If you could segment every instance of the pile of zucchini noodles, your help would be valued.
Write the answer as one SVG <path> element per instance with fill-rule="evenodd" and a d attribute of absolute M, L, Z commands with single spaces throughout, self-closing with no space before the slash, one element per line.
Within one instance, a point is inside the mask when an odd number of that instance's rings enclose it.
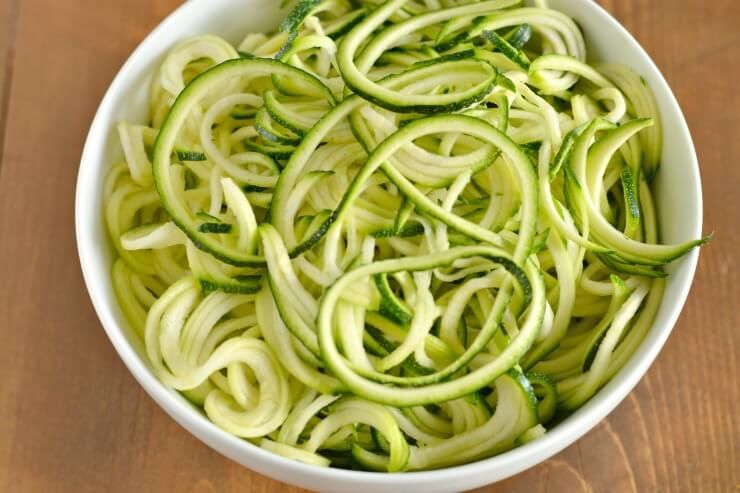
<path fill-rule="evenodd" d="M 113 267 L 114 286 L 123 311 L 143 340 L 156 377 L 197 404 L 218 427 L 276 453 L 311 464 L 393 472 L 444 467 L 491 456 L 541 436 L 547 427 L 584 403 L 620 369 L 650 328 L 664 292 L 664 266 L 703 241 L 660 246 L 650 183 L 659 167 L 662 132 L 654 98 L 642 78 L 623 66 L 587 63 L 584 38 L 575 21 L 540 1 L 529 7 L 516 0 L 300 0 L 273 34 L 252 33 L 236 48 L 215 35 L 196 36 L 173 47 L 152 79 L 149 126 L 122 122 L 118 128 L 125 160 L 112 168 L 104 190 L 107 225 L 119 257 Z"/>

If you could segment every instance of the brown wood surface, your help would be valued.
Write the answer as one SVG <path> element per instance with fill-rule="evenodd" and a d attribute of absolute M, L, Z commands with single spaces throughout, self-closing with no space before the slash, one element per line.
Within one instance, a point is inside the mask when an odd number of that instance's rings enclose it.
<path fill-rule="evenodd" d="M 166 416 L 142 391 L 116 356 L 91 308 L 78 267 L 73 224 L 74 185 L 81 148 L 95 108 L 119 66 L 134 47 L 179 1 L 175 0 L 0 0 L 0 323 L 0 492 L 238 492 L 299 491 L 243 469 L 200 443 Z M 607 0 L 601 2 L 621 20 L 651 53 L 673 87 L 689 121 L 699 153 L 705 196 L 705 230 L 716 232 L 713 242 L 703 250 L 692 294 L 671 339 L 646 377 L 614 413 L 584 438 L 553 459 L 507 481 L 479 490 L 487 492 L 730 492 L 740 490 L 740 424 L 737 349 L 740 326 L 740 272 L 737 259 L 740 252 L 740 96 L 740 58 L 738 54 L 740 3 L 735 0 Z"/>

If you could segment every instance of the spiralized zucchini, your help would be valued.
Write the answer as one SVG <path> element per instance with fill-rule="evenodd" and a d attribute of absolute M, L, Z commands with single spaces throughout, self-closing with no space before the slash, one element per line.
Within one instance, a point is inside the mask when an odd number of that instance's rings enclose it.
<path fill-rule="evenodd" d="M 705 240 L 660 246 L 650 182 L 658 169 L 662 141 L 657 104 L 641 78 L 624 66 L 587 64 L 585 39 L 573 20 L 539 2 L 529 7 L 516 0 L 300 0 L 275 33 L 250 33 L 237 48 L 215 35 L 192 37 L 173 48 L 153 76 L 148 126 L 122 121 L 118 127 L 124 160 L 112 167 L 105 188 L 105 218 L 118 257 L 113 266 L 113 283 L 123 311 L 144 342 L 153 371 L 164 384 L 181 392 L 219 427 L 275 453 L 310 464 L 395 472 L 443 467 L 489 457 L 544 435 L 546 428 L 593 396 L 625 363 L 650 328 L 662 298 L 666 265 Z"/>

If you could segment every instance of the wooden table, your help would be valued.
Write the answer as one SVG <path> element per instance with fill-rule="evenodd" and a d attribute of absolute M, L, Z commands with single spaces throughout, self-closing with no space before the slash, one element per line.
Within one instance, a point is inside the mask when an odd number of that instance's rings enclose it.
<path fill-rule="evenodd" d="M 134 46 L 180 1 L 176 0 L 0 0 L 0 337 L 0 490 L 8 492 L 175 492 L 298 491 L 239 467 L 197 441 L 165 415 L 145 394 L 123 366 L 105 336 L 88 300 L 78 265 L 73 228 L 74 185 L 82 145 L 93 114 L 107 86 Z M 713 242 L 703 250 L 692 294 L 671 339 L 646 377 L 614 413 L 580 441 L 539 467 L 480 491 L 495 492 L 731 492 L 740 489 L 740 390 L 738 380 L 738 337 L 740 330 L 740 274 L 737 257 L 740 252 L 740 59 L 738 55 L 740 4 L 735 0 L 611 0 L 603 2 L 637 37 L 660 66 L 678 96 L 693 132 L 701 162 L 705 197 L 705 230 L 716 232 Z"/>

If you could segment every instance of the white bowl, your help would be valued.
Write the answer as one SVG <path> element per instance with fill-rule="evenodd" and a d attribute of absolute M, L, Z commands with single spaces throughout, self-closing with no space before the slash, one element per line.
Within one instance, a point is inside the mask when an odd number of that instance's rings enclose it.
<path fill-rule="evenodd" d="M 585 434 L 618 405 L 643 376 L 670 334 L 687 297 L 698 259 L 697 249 L 671 266 L 664 299 L 653 328 L 626 366 L 596 395 L 581 408 L 538 440 L 495 457 L 470 464 L 439 470 L 398 474 L 370 473 L 309 466 L 277 456 L 221 430 L 176 392 L 165 387 L 153 375 L 141 343 L 129 327 L 114 295 L 111 278 L 113 251 L 107 239 L 102 206 L 104 177 L 112 162 L 122 157 L 114 129 L 119 120 L 146 122 L 148 88 L 151 74 L 166 52 L 179 40 L 199 33 L 216 33 L 236 44 L 249 31 L 265 31 L 276 26 L 284 13 L 279 13 L 276 0 L 192 0 L 185 3 L 161 23 L 139 46 L 124 65 L 106 93 L 92 124 L 81 160 L 76 193 L 76 229 L 79 253 L 87 288 L 101 322 L 122 360 L 145 390 L 173 419 L 206 444 L 233 460 L 258 472 L 287 483 L 316 490 L 365 492 L 418 490 L 428 493 L 466 490 L 506 478 L 544 461 Z M 650 58 L 629 33 L 592 0 L 551 0 L 550 4 L 575 18 L 584 30 L 591 59 L 627 64 L 642 75 L 655 93 L 663 120 L 665 145 L 656 196 L 663 241 L 674 243 L 700 237 L 702 221 L 702 202 L 699 169 L 694 148 L 684 117 L 670 88 Z"/>

